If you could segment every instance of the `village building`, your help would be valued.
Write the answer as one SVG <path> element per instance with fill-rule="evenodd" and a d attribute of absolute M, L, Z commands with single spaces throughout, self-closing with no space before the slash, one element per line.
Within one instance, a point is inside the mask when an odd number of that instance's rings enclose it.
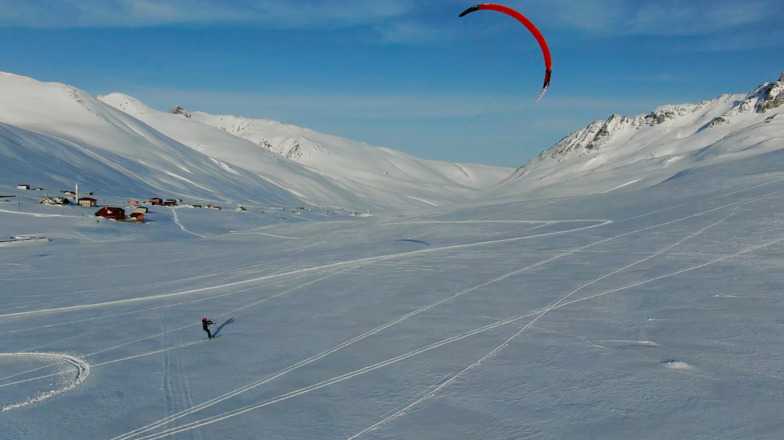
<path fill-rule="evenodd" d="M 93 198 L 89 197 L 82 197 L 78 199 L 78 204 L 85 207 L 96 207 L 97 205 L 97 200 Z"/>
<path fill-rule="evenodd" d="M 143 214 L 148 213 L 148 208 L 146 207 L 141 206 L 138 206 L 134 207 L 134 212 Z"/>
<path fill-rule="evenodd" d="M 125 209 L 117 207 L 111 207 L 105 206 L 98 210 L 95 214 L 95 216 L 105 217 L 106 218 L 115 220 L 124 221 L 125 219 Z"/>
<path fill-rule="evenodd" d="M 155 206 L 162 206 L 163 204 L 163 199 L 159 198 L 155 197 L 157 198 L 150 198 L 149 200 L 149 204 Z"/>
<path fill-rule="evenodd" d="M 29 190 L 30 188 L 30 186 L 26 184 L 18 184 L 16 188 L 18 189 Z"/>
<path fill-rule="evenodd" d="M 55 197 L 47 196 L 38 203 L 41 204 L 53 206 L 57 206 L 68 205 L 71 203 L 68 199 L 61 197 Z"/>
<path fill-rule="evenodd" d="M 139 212 L 135 212 L 131 214 L 130 217 L 132 221 L 140 222 L 144 222 L 144 214 Z"/>

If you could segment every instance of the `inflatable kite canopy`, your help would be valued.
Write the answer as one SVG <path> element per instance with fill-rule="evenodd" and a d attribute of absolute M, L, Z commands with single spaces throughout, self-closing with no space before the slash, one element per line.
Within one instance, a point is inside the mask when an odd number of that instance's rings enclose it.
<path fill-rule="evenodd" d="M 473 12 L 481 10 L 490 10 L 500 12 L 508 15 L 516 19 L 527 28 L 536 39 L 539 44 L 543 54 L 546 69 L 542 91 L 536 101 L 537 103 L 543 97 L 549 86 L 551 77 L 551 58 L 549 48 L 546 41 L 541 33 L 530 20 L 520 13 L 506 6 L 494 4 L 480 4 L 471 7 L 462 12 L 458 17 L 462 17 Z"/>

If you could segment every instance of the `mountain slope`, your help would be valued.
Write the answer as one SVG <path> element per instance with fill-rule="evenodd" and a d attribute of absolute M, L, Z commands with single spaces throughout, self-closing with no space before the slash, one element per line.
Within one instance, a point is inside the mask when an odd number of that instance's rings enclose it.
<path fill-rule="evenodd" d="M 2 176 L 8 185 L 29 181 L 40 187 L 46 182 L 71 187 L 77 182 L 117 198 L 163 196 L 224 203 L 297 205 L 305 203 L 357 210 L 407 210 L 466 201 L 481 194 L 483 190 L 509 175 L 513 169 L 478 165 L 464 165 L 422 160 L 400 153 L 275 122 L 197 113 L 194 118 L 182 110 L 175 114 L 154 110 L 129 96 L 114 94 L 97 99 L 76 88 L 61 83 L 46 83 L 4 72 L 0 77 L 0 92 L 5 97 L 0 112 L 0 123 L 4 123 L 3 168 L 15 170 Z M 38 164 L 59 160 L 66 166 L 50 168 L 45 177 L 38 170 Z M 321 150 L 323 155 L 293 154 L 297 151 Z M 236 124 L 245 130 L 231 129 Z"/>
<path fill-rule="evenodd" d="M 647 186 L 658 183 L 685 169 L 710 165 L 784 148 L 784 75 L 777 81 L 764 84 L 747 94 L 724 95 L 695 104 L 669 105 L 660 107 L 650 113 L 630 118 L 614 114 L 605 121 L 597 121 L 567 136 L 552 147 L 518 169 L 495 193 L 524 194 L 528 197 L 543 197 L 607 192 L 620 189 Z"/>
<path fill-rule="evenodd" d="M 652 186 L 686 170 L 781 149 L 784 130 L 784 78 L 762 85 L 746 95 L 725 95 L 696 104 L 668 105 L 632 118 L 613 114 L 607 121 L 598 121 L 570 135 L 512 173 L 512 169 L 421 160 L 398 152 L 273 121 L 189 112 L 179 108 L 167 113 L 155 110 L 129 96 L 114 93 L 97 99 L 65 84 L 40 82 L 13 74 L 0 74 L 0 92 L 5 97 L 0 110 L 1 184 L 29 183 L 35 186 L 71 186 L 79 182 L 84 188 L 117 198 L 161 196 L 195 199 L 199 202 L 293 205 L 307 203 L 348 209 L 398 212 L 451 204 L 463 204 L 495 197 L 526 199 L 608 192 Z"/>
<path fill-rule="evenodd" d="M 55 191 L 63 188 L 48 188 L 54 185 L 66 185 L 69 190 L 77 182 L 84 188 L 118 200 L 127 197 L 140 198 L 157 196 L 197 198 L 201 201 L 246 203 L 255 202 L 295 204 L 299 201 L 294 195 L 239 167 L 232 166 L 198 152 L 167 137 L 134 118 L 104 104 L 78 89 L 60 83 L 43 83 L 13 74 L 0 74 L 0 92 L 5 97 L 0 112 L 0 149 L 2 153 L 3 182 L 9 185 L 28 183 Z"/>
<path fill-rule="evenodd" d="M 509 176 L 513 170 L 508 168 L 424 160 L 395 151 L 313 131 L 305 128 L 268 120 L 250 119 L 227 115 L 212 115 L 201 112 L 189 112 L 176 106 L 170 113 L 155 110 L 129 96 L 111 93 L 98 99 L 135 117 L 168 136 L 210 156 L 269 178 L 312 202 L 379 209 L 393 208 L 398 209 L 463 202 L 479 195 L 482 191 Z M 320 177 L 292 180 L 296 169 L 304 169 Z"/>

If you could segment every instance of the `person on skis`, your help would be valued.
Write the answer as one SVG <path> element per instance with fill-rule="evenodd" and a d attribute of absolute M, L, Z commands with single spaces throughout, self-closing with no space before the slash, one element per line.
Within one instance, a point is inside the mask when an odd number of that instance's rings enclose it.
<path fill-rule="evenodd" d="M 215 324 L 211 321 L 206 317 L 203 317 L 202 321 L 203 329 L 208 334 L 208 338 L 212 340 L 213 337 L 208 327 L 210 325 Z"/>

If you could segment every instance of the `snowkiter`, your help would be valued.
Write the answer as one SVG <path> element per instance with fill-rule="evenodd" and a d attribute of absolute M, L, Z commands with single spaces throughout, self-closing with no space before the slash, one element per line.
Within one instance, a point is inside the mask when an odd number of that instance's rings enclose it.
<path fill-rule="evenodd" d="M 213 337 L 208 327 L 210 325 L 215 324 L 211 321 L 206 317 L 203 317 L 202 321 L 203 329 L 208 334 L 208 338 L 212 340 Z"/>

